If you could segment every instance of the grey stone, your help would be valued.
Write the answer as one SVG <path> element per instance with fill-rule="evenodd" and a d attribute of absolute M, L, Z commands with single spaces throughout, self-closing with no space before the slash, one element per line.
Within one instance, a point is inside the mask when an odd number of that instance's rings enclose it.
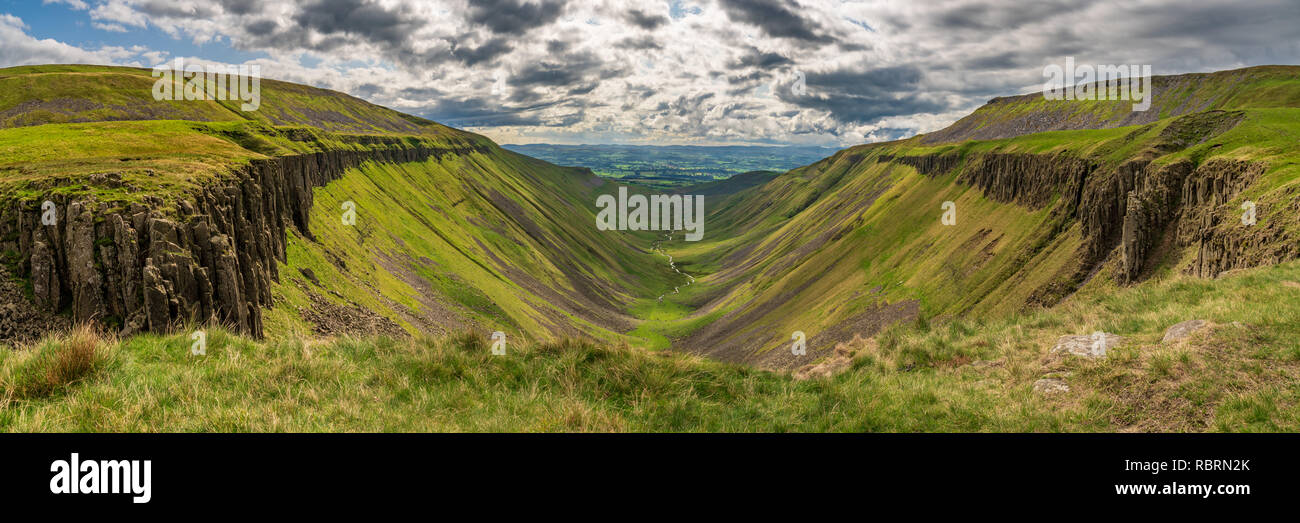
<path fill-rule="evenodd" d="M 1209 325 L 1207 321 L 1198 319 L 1181 322 L 1169 327 L 1165 332 L 1162 341 L 1166 343 L 1181 340 L 1202 329 Z"/>
<path fill-rule="evenodd" d="M 1056 345 L 1051 349 L 1050 354 L 1066 354 L 1088 358 L 1104 358 L 1109 350 L 1123 344 L 1124 338 L 1114 334 L 1099 332 L 1091 335 L 1069 335 L 1058 338 Z"/>
<path fill-rule="evenodd" d="M 1033 385 L 1033 392 L 1048 395 L 1062 393 L 1070 391 L 1070 387 L 1063 380 L 1051 378 L 1044 378 L 1036 381 Z"/>

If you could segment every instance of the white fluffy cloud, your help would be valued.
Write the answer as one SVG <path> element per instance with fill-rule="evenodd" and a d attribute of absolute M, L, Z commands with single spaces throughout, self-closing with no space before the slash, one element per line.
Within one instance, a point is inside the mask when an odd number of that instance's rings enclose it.
<path fill-rule="evenodd" d="M 144 63 L 139 60 L 144 49 L 140 48 L 129 49 L 115 46 L 107 46 L 92 50 L 70 45 L 51 39 L 37 39 L 27 33 L 28 26 L 18 17 L 7 14 L 0 14 L 0 65 L 7 66 L 44 64 L 85 63 L 117 64 L 143 67 Z"/>

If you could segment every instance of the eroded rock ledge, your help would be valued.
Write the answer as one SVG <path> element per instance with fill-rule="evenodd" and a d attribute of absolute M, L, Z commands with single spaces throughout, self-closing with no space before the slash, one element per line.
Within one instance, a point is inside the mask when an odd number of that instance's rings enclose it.
<path fill-rule="evenodd" d="M 1279 220 L 1262 220 L 1268 214 L 1300 211 L 1300 202 L 1295 198 L 1254 202 L 1261 222 L 1247 227 L 1241 223 L 1238 196 L 1266 171 L 1266 163 L 1215 157 L 1196 166 L 1186 159 L 1157 165 L 1149 155 L 1135 158 L 1109 169 L 1089 160 L 1062 154 L 1024 154 L 976 153 L 963 157 L 952 152 L 940 155 L 885 157 L 879 159 L 914 167 L 920 174 L 933 177 L 958 169 L 957 182 L 978 188 L 988 199 L 1038 209 L 1051 205 L 1057 233 L 1077 219 L 1083 239 L 1080 255 L 1088 272 L 1113 256 L 1118 259 L 1118 279 L 1123 282 L 1138 281 L 1148 274 L 1164 249 L 1195 249 L 1195 259 L 1182 270 L 1201 277 L 1214 277 L 1227 270 L 1279 263 L 1300 257 L 1300 242 L 1289 236 Z"/>
<path fill-rule="evenodd" d="M 74 322 L 97 321 L 126 335 L 145 330 L 165 332 L 187 322 L 219 322 L 237 332 L 262 336 L 262 308 L 272 305 L 271 281 L 278 281 L 278 264 L 285 261 L 286 228 L 291 226 L 310 239 L 308 222 L 313 200 L 312 189 L 340 178 L 346 170 L 368 161 L 396 163 L 424 161 L 432 157 L 483 150 L 483 146 L 448 147 L 400 146 L 364 151 L 339 150 L 253 161 L 218 182 L 198 190 L 169 209 L 159 198 L 147 197 L 140 203 L 100 202 L 91 198 L 54 195 L 38 200 L 0 202 L 0 247 L 12 272 L 29 279 L 33 306 L 46 313 L 63 312 Z M 55 202 L 55 225 L 42 225 L 42 202 Z"/>

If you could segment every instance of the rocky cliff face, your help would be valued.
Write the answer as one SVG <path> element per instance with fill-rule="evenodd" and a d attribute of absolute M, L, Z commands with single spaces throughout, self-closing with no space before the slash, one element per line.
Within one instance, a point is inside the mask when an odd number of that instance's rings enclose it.
<path fill-rule="evenodd" d="M 1159 151 L 1149 151 L 1112 168 L 1099 166 L 1091 160 L 1064 155 L 973 153 L 964 158 L 952 153 L 922 156 L 882 157 L 878 160 L 910 165 L 923 175 L 934 176 L 960 168 L 956 182 L 979 188 L 987 199 L 1038 209 L 1051 205 L 1055 233 L 1077 220 L 1083 239 L 1079 254 L 1083 267 L 1075 285 L 1109 259 L 1118 260 L 1117 280 L 1127 284 L 1144 278 L 1168 250 L 1194 249 L 1196 259 L 1182 270 L 1198 276 L 1213 277 L 1225 271 L 1300 258 L 1300 243 L 1276 221 L 1245 226 L 1232 203 L 1266 170 L 1266 163 L 1217 158 L 1195 165 L 1187 159 L 1160 164 L 1151 161 Z M 1300 210 L 1300 203 L 1293 197 L 1254 203 L 1261 219 L 1265 212 L 1291 212 L 1289 208 Z"/>
<path fill-rule="evenodd" d="M 31 298 L 39 312 L 64 314 L 74 321 L 96 321 L 119 329 L 124 336 L 143 330 L 166 331 L 187 322 L 219 322 L 237 332 L 262 336 L 262 308 L 272 305 L 271 282 L 278 281 L 277 263 L 285 262 L 286 228 L 291 226 L 310 239 L 308 224 L 314 189 L 342 176 L 345 171 L 364 162 L 417 162 L 446 154 L 464 154 L 476 148 L 432 148 L 395 143 L 362 152 L 341 150 L 253 161 L 214 184 L 202 188 L 169 209 L 157 198 L 147 197 L 140 203 L 101 202 L 91 198 L 54 195 L 38 200 L 0 202 L 0 251 L 5 251 L 10 271 L 29 279 Z"/>

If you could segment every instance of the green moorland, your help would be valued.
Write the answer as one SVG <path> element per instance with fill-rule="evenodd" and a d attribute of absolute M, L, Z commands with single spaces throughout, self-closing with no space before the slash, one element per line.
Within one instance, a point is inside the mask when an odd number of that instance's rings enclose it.
<path fill-rule="evenodd" d="M 568 340 L 508 347 L 505 355 L 491 355 L 485 335 L 469 334 L 439 338 L 281 338 L 260 343 L 211 329 L 205 355 L 191 355 L 191 337 L 144 335 L 121 341 L 100 339 L 89 330 L 51 338 L 24 351 L 0 351 L 0 431 L 28 431 L 1298 431 L 1300 423 L 1300 263 L 1289 263 L 1212 280 L 1178 277 L 1148 282 L 1119 292 L 1078 296 L 1063 306 L 993 321 L 953 320 L 945 323 L 896 325 L 861 347 L 849 370 L 829 378 L 795 381 L 790 375 L 678 354 Z M 1048 348 L 1059 333 L 1085 334 L 1100 329 L 1128 337 L 1102 361 L 1046 359 Z M 1160 343 L 1165 327 L 1188 318 L 1203 318 L 1215 325 L 1182 342 Z M 1032 383 L 1043 376 L 1069 376 L 1071 393 L 1054 395 L 1033 394 Z"/>
<path fill-rule="evenodd" d="M 375 137 L 398 139 L 431 147 L 459 147 L 491 143 L 486 138 L 378 106 L 338 92 L 267 79 L 261 81 L 261 104 L 257 111 L 241 111 L 239 100 L 155 101 L 151 89 L 156 80 L 148 69 L 79 65 L 54 65 L 0 68 L 0 184 L 0 195 L 23 197 L 57 193 L 92 194 L 102 201 L 134 201 L 146 194 L 168 201 L 260 157 L 334 150 L 363 150 L 390 146 Z M 100 183 L 107 172 L 115 179 L 113 184 Z"/>
<path fill-rule="evenodd" d="M 605 234 L 593 228 L 595 193 L 616 191 L 615 186 L 578 169 L 559 167 L 502 149 L 484 137 L 450 128 L 333 91 L 262 79 L 260 110 L 241 113 L 238 101 L 157 101 L 152 95 L 153 78 L 148 70 L 115 67 L 54 65 L 0 69 L 0 168 L 0 199 L 31 200 L 59 194 L 108 202 L 160 201 L 153 210 L 169 214 L 178 200 L 260 158 L 335 150 L 361 151 L 402 145 L 460 151 L 400 165 L 366 162 L 325 187 L 316 187 L 308 234 L 289 228 L 287 257 L 266 322 L 270 335 L 309 335 L 320 331 L 320 319 L 340 321 L 334 330 L 350 327 L 358 316 L 379 315 L 381 332 L 441 334 L 458 329 L 503 330 L 516 340 L 553 340 L 568 335 L 621 343 L 634 320 L 624 312 L 625 303 L 664 292 L 672 273 L 648 250 L 653 234 Z M 344 203 L 355 205 L 356 224 L 344 226 L 340 220 Z"/>
<path fill-rule="evenodd" d="M 932 144 L 923 136 L 893 142 L 852 147 L 820 162 L 785 173 L 766 184 L 711 204 L 707 240 L 694 245 L 676 241 L 666 247 L 681 267 L 698 281 L 662 305 L 647 307 L 640 333 L 647 338 L 686 338 L 722 318 L 739 318 L 725 334 L 708 338 L 702 350 L 725 343 L 764 355 L 786 345 L 792 331 L 825 332 L 873 313 L 882 304 L 915 300 L 923 317 L 1005 317 L 1041 303 L 1040 290 L 1054 286 L 1114 292 L 1123 288 L 1115 276 L 1118 248 L 1081 282 L 1075 281 L 1083 260 L 1078 253 L 1084 239 L 1079 224 L 1053 212 L 1056 199 L 1038 209 L 991 200 L 978 188 L 957 181 L 959 168 L 928 177 L 905 165 L 876 161 L 883 156 L 959 155 L 958 167 L 982 153 L 1024 153 L 1086 159 L 1099 165 L 1097 176 L 1132 158 L 1151 157 L 1155 166 L 1185 159 L 1198 166 L 1215 159 L 1238 159 L 1268 163 L 1267 172 L 1240 194 L 1212 210 L 1228 222 L 1235 220 L 1245 199 L 1259 204 L 1259 226 L 1274 226 L 1300 237 L 1300 216 L 1293 211 L 1300 180 L 1300 67 L 1266 67 L 1206 76 L 1157 97 L 1152 110 L 1170 111 L 1186 99 L 1220 112 L 1194 112 L 1166 117 L 1147 124 L 1112 128 L 1042 132 L 1004 139 Z M 974 126 L 981 115 L 993 120 L 1013 111 L 1030 111 L 1046 102 L 1032 96 L 1002 101 L 975 112 L 965 123 Z M 1149 277 L 1172 278 L 1195 258 L 1194 249 L 1167 251 Z M 1089 106 L 1110 114 L 1129 102 L 1051 102 L 1064 107 Z M 945 227 L 940 220 L 946 200 L 956 203 L 957 225 Z M 1241 118 L 1234 126 L 1219 124 Z"/>

